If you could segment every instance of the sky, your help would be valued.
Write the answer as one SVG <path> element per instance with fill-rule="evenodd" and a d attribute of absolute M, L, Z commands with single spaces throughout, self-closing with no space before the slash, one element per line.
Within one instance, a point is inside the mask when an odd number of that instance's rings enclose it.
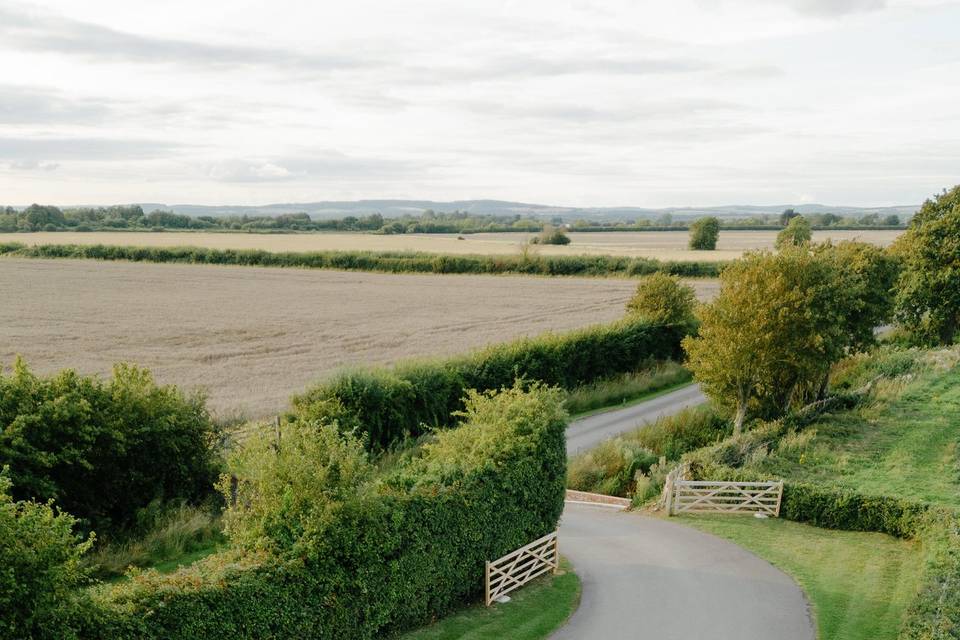
<path fill-rule="evenodd" d="M 818 203 L 859 206 L 912 205 L 960 181 L 960 3 L 931 0 L 523 0 L 415 0 L 156 2 L 97 0 L 0 1 L 0 204 L 107 204 L 133 202 L 255 205 L 278 202 L 396 198 L 445 200 L 487 198 L 569 206 L 685 206 Z"/>

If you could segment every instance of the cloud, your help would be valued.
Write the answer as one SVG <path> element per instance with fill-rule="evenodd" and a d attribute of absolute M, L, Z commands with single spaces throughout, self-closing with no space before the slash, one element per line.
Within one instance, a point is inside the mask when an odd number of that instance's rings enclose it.
<path fill-rule="evenodd" d="M 308 54 L 286 49 L 238 45 L 210 44 L 178 39 L 141 35 L 46 13 L 18 11 L 0 7 L 0 46 L 61 53 L 105 60 L 127 62 L 131 61 L 164 64 L 173 63 L 220 68 L 227 67 L 265 66 L 292 68 L 301 71 L 327 71 L 360 67 L 369 64 L 356 57 L 331 54 Z"/>
<path fill-rule="evenodd" d="M 40 171 L 47 172 L 56 170 L 60 165 L 57 163 L 42 162 L 34 161 L 18 161 L 14 162 L 8 162 L 0 164 L 5 170 L 24 171 Z"/>
<path fill-rule="evenodd" d="M 0 137 L 0 158 L 18 163 L 39 163 L 52 160 L 61 161 L 67 160 L 82 161 L 117 161 L 149 159 L 168 156 L 182 146 L 164 141 L 150 140 L 79 137 L 73 138 L 66 137 L 54 138 Z"/>
<path fill-rule="evenodd" d="M 0 85 L 0 124 L 12 124 L 89 123 L 102 121 L 112 111 L 104 102 L 88 100 L 71 100 L 56 91 L 41 88 L 10 85 Z"/>
<path fill-rule="evenodd" d="M 355 157 L 335 151 L 323 150 L 310 155 L 284 157 L 227 159 L 203 166 L 203 173 L 209 178 L 220 182 L 243 183 L 283 182 L 307 179 L 341 179 L 345 180 L 373 178 L 385 178 L 409 176 L 425 169 L 417 163 L 396 161 L 388 159 Z"/>
<path fill-rule="evenodd" d="M 672 121 L 688 117 L 720 112 L 727 113 L 746 111 L 750 109 L 744 105 L 726 101 L 707 99 L 681 99 L 668 102 L 651 102 L 618 106 L 596 106 L 592 104 L 551 102 L 539 104 L 523 104 L 515 102 L 501 102 L 481 100 L 465 100 L 448 103 L 450 106 L 482 116 L 503 117 L 513 119 L 525 119 L 563 121 L 575 123 L 598 122 L 626 122 L 657 119 L 668 119 Z"/>

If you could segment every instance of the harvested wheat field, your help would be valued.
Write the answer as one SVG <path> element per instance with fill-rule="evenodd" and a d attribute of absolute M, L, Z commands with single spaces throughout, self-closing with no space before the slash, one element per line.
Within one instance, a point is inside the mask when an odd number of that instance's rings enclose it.
<path fill-rule="evenodd" d="M 285 409 L 289 396 L 340 366 L 356 363 L 387 363 L 412 356 L 456 354 L 479 346 L 551 330 L 567 330 L 619 317 L 636 284 L 636 280 L 440 275 L 402 275 L 195 265 L 120 263 L 65 260 L 3 259 L 0 265 L 0 362 L 7 368 L 19 353 L 34 370 L 45 373 L 68 367 L 87 373 L 108 373 L 114 362 L 127 361 L 150 368 L 161 382 L 207 389 L 213 409 L 224 415 L 237 411 L 252 419 Z M 718 285 L 712 281 L 694 281 L 702 297 L 711 296 Z"/>
<path fill-rule="evenodd" d="M 197 246 L 222 249 L 260 249 L 274 251 L 362 250 L 369 251 L 410 251 L 455 254 L 476 254 L 499 255 L 519 253 L 535 234 L 521 233 L 486 233 L 465 235 L 461 241 L 455 234 L 380 235 L 355 233 L 265 234 L 184 232 L 64 232 L 58 233 L 0 234 L 0 243 L 17 242 L 28 244 L 102 244 L 148 246 Z M 745 250 L 773 248 L 777 231 L 724 231 L 720 233 L 717 251 L 693 251 L 686 249 L 689 236 L 687 231 L 647 232 L 608 232 L 570 233 L 571 244 L 566 246 L 537 246 L 534 251 L 549 255 L 601 254 L 674 260 L 731 260 L 740 257 Z M 903 230 L 855 231 L 815 231 L 813 241 L 857 239 L 883 246 L 891 244 Z"/>

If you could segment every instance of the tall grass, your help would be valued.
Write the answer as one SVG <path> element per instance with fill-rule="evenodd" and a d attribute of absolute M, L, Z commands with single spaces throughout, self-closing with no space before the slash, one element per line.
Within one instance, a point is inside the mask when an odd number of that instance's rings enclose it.
<path fill-rule="evenodd" d="M 649 365 L 641 370 L 604 379 L 576 388 L 569 393 L 565 402 L 565 407 L 570 414 L 574 415 L 600 408 L 609 407 L 629 401 L 688 382 L 692 379 L 691 373 L 676 362 L 670 361 Z"/>
<path fill-rule="evenodd" d="M 184 505 L 165 508 L 159 515 L 155 516 L 155 521 L 143 536 L 120 542 L 102 544 L 86 557 L 86 564 L 92 568 L 94 575 L 102 579 L 109 579 L 122 576 L 129 567 L 155 567 L 178 560 L 192 560 L 203 551 L 212 551 L 226 540 L 223 534 L 219 515 L 214 514 L 211 509 Z"/>

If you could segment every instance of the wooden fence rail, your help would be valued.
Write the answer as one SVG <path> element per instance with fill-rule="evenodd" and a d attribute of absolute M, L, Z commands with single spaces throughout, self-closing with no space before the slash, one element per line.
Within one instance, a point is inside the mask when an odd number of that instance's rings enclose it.
<path fill-rule="evenodd" d="M 550 571 L 556 573 L 559 568 L 559 546 L 557 532 L 554 531 L 496 560 L 486 562 L 485 577 L 485 603 L 488 607 L 498 598 L 522 586 L 531 580 Z"/>
<path fill-rule="evenodd" d="M 782 500 L 783 488 L 783 481 L 757 482 L 708 481 L 695 481 L 671 478 L 672 482 L 665 489 L 665 501 L 669 515 L 687 512 L 757 513 L 778 517 Z"/>

